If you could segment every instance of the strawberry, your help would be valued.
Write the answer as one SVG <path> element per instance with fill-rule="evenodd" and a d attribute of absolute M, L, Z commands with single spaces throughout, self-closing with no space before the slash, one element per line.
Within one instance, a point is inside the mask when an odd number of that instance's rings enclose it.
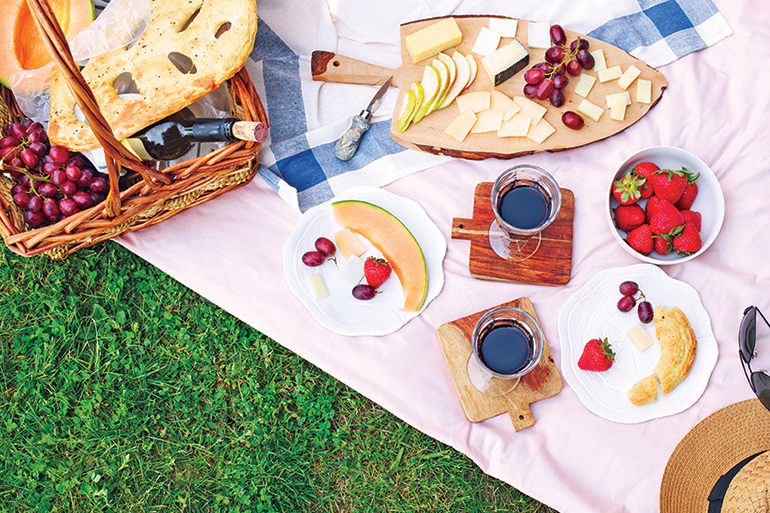
<path fill-rule="evenodd" d="M 593 339 L 587 342 L 578 361 L 578 367 L 583 370 L 597 372 L 602 372 L 608 370 L 612 365 L 616 354 L 612 350 L 612 349 L 606 338 L 602 339 Z"/>
<path fill-rule="evenodd" d="M 657 196 L 653 195 L 653 196 L 649 198 L 646 204 L 645 208 L 646 218 L 646 222 L 649 224 L 655 212 L 655 210 L 660 200 Z"/>
<path fill-rule="evenodd" d="M 645 223 L 645 213 L 643 208 L 637 203 L 627 205 L 619 205 L 614 211 L 615 225 L 621 230 L 628 232 Z"/>
<path fill-rule="evenodd" d="M 701 249 L 702 243 L 700 235 L 694 223 L 688 221 L 685 224 L 683 231 L 673 239 L 673 245 L 678 254 L 683 255 L 688 255 L 696 252 Z"/>
<path fill-rule="evenodd" d="M 636 203 L 641 197 L 641 189 L 645 180 L 629 170 L 623 177 L 613 182 L 612 194 L 617 201 L 622 205 L 626 205 Z"/>
<path fill-rule="evenodd" d="M 673 204 L 677 202 L 681 197 L 687 184 L 688 179 L 685 173 L 686 169 L 680 170 L 673 170 L 666 169 L 656 171 L 650 175 L 650 179 L 652 182 L 655 195 L 662 199 L 666 199 Z"/>
<path fill-rule="evenodd" d="M 678 229 L 684 225 L 684 220 L 678 209 L 670 202 L 664 199 L 660 199 L 650 220 L 650 226 L 653 233 L 658 235 L 663 234 L 675 235 L 679 233 Z"/>
<path fill-rule="evenodd" d="M 376 289 L 382 285 L 389 277 L 392 271 L 391 265 L 386 260 L 369 256 L 364 263 L 364 273 L 367 283 Z"/>
<path fill-rule="evenodd" d="M 690 182 L 689 179 L 683 193 L 679 200 L 674 205 L 680 210 L 689 210 L 692 206 L 698 194 L 698 185 L 694 181 Z"/>
<path fill-rule="evenodd" d="M 699 233 L 701 230 L 701 215 L 699 212 L 690 210 L 681 210 L 682 216 L 685 222 L 690 221 L 694 223 Z"/>
<path fill-rule="evenodd" d="M 658 235 L 653 237 L 654 241 L 654 248 L 655 252 L 661 255 L 666 255 L 672 251 L 671 238 L 667 236 Z"/>
<path fill-rule="evenodd" d="M 626 241 L 634 250 L 647 256 L 653 249 L 652 231 L 649 224 L 644 224 L 636 228 L 627 234 Z"/>
<path fill-rule="evenodd" d="M 650 179 L 651 174 L 659 170 L 658 166 L 650 162 L 643 162 L 634 166 L 634 171 L 645 179 L 645 186 L 642 191 L 642 199 L 646 199 L 652 196 L 654 191 L 653 185 Z"/>

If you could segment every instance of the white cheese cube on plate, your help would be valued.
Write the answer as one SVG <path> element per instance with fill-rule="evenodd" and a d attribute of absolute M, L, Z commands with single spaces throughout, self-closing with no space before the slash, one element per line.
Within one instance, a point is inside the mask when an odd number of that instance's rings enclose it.
<path fill-rule="evenodd" d="M 633 65 L 631 65 L 623 74 L 618 80 L 618 84 L 621 88 L 625 90 L 633 81 L 637 79 L 641 72 L 638 68 Z"/>
<path fill-rule="evenodd" d="M 608 68 L 598 72 L 599 81 L 603 83 L 612 80 L 620 78 L 622 74 L 620 66 L 619 65 L 611 68 Z"/>
<path fill-rule="evenodd" d="M 516 114 L 509 120 L 503 122 L 497 133 L 498 137 L 522 137 L 527 136 L 532 121 L 531 117 L 521 114 Z"/>
<path fill-rule="evenodd" d="M 490 108 L 491 102 L 491 96 L 489 91 L 475 91 L 460 95 L 456 98 L 455 102 L 457 105 L 460 113 L 470 110 L 476 113 Z"/>
<path fill-rule="evenodd" d="M 495 132 L 499 130 L 502 122 L 503 112 L 495 109 L 487 109 L 476 113 L 477 120 L 471 129 L 471 133 L 478 133 Z"/>
<path fill-rule="evenodd" d="M 459 142 L 463 142 L 476 122 L 476 114 L 471 110 L 465 110 L 456 117 L 449 125 L 446 129 L 445 133 Z"/>
<path fill-rule="evenodd" d="M 317 273 L 309 274 L 308 280 L 310 287 L 312 296 L 316 299 L 320 299 L 324 298 L 328 296 L 328 292 L 325 285 L 322 275 Z"/>
<path fill-rule="evenodd" d="M 495 17 L 489 19 L 489 29 L 498 33 L 503 37 L 508 38 L 515 38 L 516 36 L 518 25 L 518 20 L 509 18 L 493 18 Z"/>
<path fill-rule="evenodd" d="M 478 35 L 472 50 L 474 53 L 485 56 L 493 52 L 497 49 L 501 38 L 500 34 L 486 27 L 481 27 Z"/>
<path fill-rule="evenodd" d="M 577 108 L 578 112 L 585 115 L 594 121 L 598 122 L 602 115 L 604 111 L 602 108 L 594 104 L 586 99 L 583 99 Z"/>
<path fill-rule="evenodd" d="M 500 48 L 482 58 L 482 64 L 488 75 L 492 83 L 495 87 L 501 84 L 526 67 L 529 62 L 529 54 L 519 41 L 515 39 L 510 43 Z"/>
<path fill-rule="evenodd" d="M 580 74 L 580 78 L 574 89 L 575 94 L 587 98 L 597 78 L 584 72 Z"/>
<path fill-rule="evenodd" d="M 637 89 L 636 102 L 643 103 L 647 104 L 651 103 L 651 81 L 644 79 L 637 79 Z"/>
<path fill-rule="evenodd" d="M 636 324 L 625 334 L 637 350 L 641 352 L 649 347 L 653 344 L 653 339 L 644 328 L 641 324 Z"/>
<path fill-rule="evenodd" d="M 548 49 L 551 45 L 550 34 L 550 24 L 546 23 L 528 22 L 528 46 L 532 48 Z"/>

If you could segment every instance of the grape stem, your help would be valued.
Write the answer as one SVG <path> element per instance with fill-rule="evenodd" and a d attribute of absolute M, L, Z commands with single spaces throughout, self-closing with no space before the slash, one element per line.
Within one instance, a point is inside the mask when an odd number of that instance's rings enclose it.
<path fill-rule="evenodd" d="M 577 42 L 576 46 L 574 50 L 569 50 L 558 65 L 552 65 L 550 71 L 546 71 L 545 78 L 551 79 L 556 73 L 557 75 L 557 70 L 571 60 L 576 58 L 577 54 L 580 49 L 580 43 L 581 39 L 580 36 L 577 36 Z M 566 50 L 566 45 L 560 45 Z"/>
<path fill-rule="evenodd" d="M 30 182 L 30 189 L 36 196 L 41 196 L 36 190 L 34 185 L 35 181 L 43 182 L 52 183 L 52 179 L 39 175 L 33 175 L 28 169 L 24 168 L 15 167 L 5 163 L 4 158 L 0 160 L 0 171 L 8 173 L 17 172 L 25 175 L 29 178 Z"/>

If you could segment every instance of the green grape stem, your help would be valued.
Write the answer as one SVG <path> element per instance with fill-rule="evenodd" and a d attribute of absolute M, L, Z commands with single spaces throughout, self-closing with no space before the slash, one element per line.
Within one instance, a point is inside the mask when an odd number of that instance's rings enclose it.
<path fill-rule="evenodd" d="M 580 36 L 577 36 L 577 43 L 574 50 L 567 50 L 567 46 L 563 45 L 562 46 L 567 52 L 564 57 L 558 65 L 551 65 L 551 71 L 546 71 L 545 78 L 552 79 L 555 74 L 557 74 L 557 69 L 564 65 L 571 60 L 576 58 L 577 54 L 580 50 L 580 43 L 581 39 Z"/>

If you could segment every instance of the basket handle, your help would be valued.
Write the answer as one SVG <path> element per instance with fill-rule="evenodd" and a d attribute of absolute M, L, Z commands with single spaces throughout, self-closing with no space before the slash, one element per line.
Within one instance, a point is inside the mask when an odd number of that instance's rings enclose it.
<path fill-rule="evenodd" d="M 83 77 L 73 58 L 66 38 L 47 0 L 26 0 L 44 42 L 54 62 L 60 70 L 69 88 L 85 116 L 92 131 L 104 150 L 109 177 L 110 189 L 105 202 L 107 217 L 113 217 L 119 214 L 121 209 L 118 184 L 120 167 L 124 167 L 140 174 L 149 187 L 157 188 L 156 181 L 166 185 L 172 182 L 170 177 L 154 169 L 145 166 L 135 155 L 130 152 L 115 138 L 109 125 L 101 112 L 91 89 Z"/>

